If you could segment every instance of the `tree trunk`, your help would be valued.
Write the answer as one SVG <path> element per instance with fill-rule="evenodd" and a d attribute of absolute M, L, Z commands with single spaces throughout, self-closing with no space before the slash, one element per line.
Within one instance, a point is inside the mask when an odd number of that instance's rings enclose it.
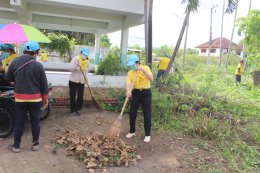
<path fill-rule="evenodd" d="M 167 77 L 167 76 L 169 73 L 172 66 L 175 61 L 177 54 L 178 51 L 182 40 L 184 34 L 185 28 L 189 19 L 190 13 L 190 9 L 186 14 L 185 19 L 184 19 L 182 27 L 180 32 L 179 37 L 177 41 L 177 43 L 174 50 L 172 57 L 168 66 L 165 72 L 163 77 Z"/>
<path fill-rule="evenodd" d="M 153 4 L 153 0 L 145 0 L 145 43 L 146 59 L 146 63 L 152 70 L 152 14 Z"/>
<path fill-rule="evenodd" d="M 186 25 L 185 39 L 184 45 L 184 49 L 182 63 L 182 69 L 184 69 L 185 60 L 186 56 L 186 50 L 187 40 L 188 34 L 189 22 L 189 18 Z"/>
<path fill-rule="evenodd" d="M 236 21 L 237 13 L 238 5 L 237 5 L 235 14 L 234 18 L 232 31 L 230 43 L 229 42 L 228 54 L 226 58 L 225 64 L 225 68 L 227 68 L 228 64 L 229 57 L 232 49 L 232 43 L 234 31 Z"/>

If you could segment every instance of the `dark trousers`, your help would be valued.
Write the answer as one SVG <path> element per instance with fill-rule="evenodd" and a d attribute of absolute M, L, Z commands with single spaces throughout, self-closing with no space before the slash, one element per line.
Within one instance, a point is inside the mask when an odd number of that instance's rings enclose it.
<path fill-rule="evenodd" d="M 159 81 L 160 79 L 164 74 L 165 70 L 158 70 L 156 81 L 156 87 L 160 86 L 159 85 Z"/>
<path fill-rule="evenodd" d="M 150 136 L 151 132 L 151 113 L 152 99 L 151 101 L 152 96 L 151 91 L 150 89 L 144 90 L 140 90 L 134 89 L 132 93 L 132 98 L 130 104 L 130 112 L 129 116 L 130 122 L 130 133 L 135 133 L 135 129 L 137 113 L 138 109 L 140 104 L 142 104 L 144 118 L 144 122 L 145 136 Z"/>
<path fill-rule="evenodd" d="M 241 81 L 241 75 L 236 75 L 236 83 L 240 83 Z"/>
<path fill-rule="evenodd" d="M 78 111 L 82 109 L 83 101 L 84 87 L 85 85 L 80 83 L 76 83 L 71 81 L 69 81 L 70 97 L 70 108 L 71 113 L 76 112 L 74 111 Z M 76 99 L 76 94 L 77 96 L 77 102 Z"/>
<path fill-rule="evenodd" d="M 31 129 L 33 141 L 31 142 L 36 143 L 40 142 L 39 141 L 40 127 L 40 110 L 42 103 L 40 102 L 16 102 L 16 115 L 15 119 L 14 136 L 14 147 L 16 148 L 20 148 L 21 139 L 23 132 L 25 120 L 26 120 L 28 111 L 29 111 L 31 125 Z"/>

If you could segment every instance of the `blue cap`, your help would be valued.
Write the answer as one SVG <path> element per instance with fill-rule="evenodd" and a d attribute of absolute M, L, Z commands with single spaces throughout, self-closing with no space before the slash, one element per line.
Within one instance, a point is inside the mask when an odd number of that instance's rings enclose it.
<path fill-rule="evenodd" d="M 11 44 L 1 44 L 0 47 L 1 45 L 1 50 L 9 50 L 7 49 L 11 50 L 14 50 L 15 49 L 13 45 Z"/>
<path fill-rule="evenodd" d="M 169 58 L 169 57 L 168 53 L 165 53 L 164 56 Z"/>
<path fill-rule="evenodd" d="M 135 64 L 137 60 L 138 62 L 139 60 L 139 59 L 137 55 L 134 54 L 130 56 L 128 60 L 127 66 L 131 66 Z"/>
<path fill-rule="evenodd" d="M 88 57 L 90 53 L 89 49 L 87 48 L 82 48 L 81 51 L 84 56 Z"/>
<path fill-rule="evenodd" d="M 25 46 L 26 46 L 25 49 L 27 51 L 35 51 L 40 49 L 40 47 L 38 43 L 39 42 L 28 41 L 30 42 L 27 42 Z"/>

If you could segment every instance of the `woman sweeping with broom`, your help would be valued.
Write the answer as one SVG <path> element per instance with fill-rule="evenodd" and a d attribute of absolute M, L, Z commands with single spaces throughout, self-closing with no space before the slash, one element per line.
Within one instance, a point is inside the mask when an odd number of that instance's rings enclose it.
<path fill-rule="evenodd" d="M 129 115 L 130 129 L 129 133 L 126 136 L 126 138 L 131 138 L 135 136 L 136 128 L 136 122 L 137 112 L 140 104 L 142 104 L 143 111 L 144 117 L 144 123 L 145 135 L 144 142 L 150 142 L 151 138 L 151 107 L 152 101 L 151 86 L 151 82 L 153 79 L 153 75 L 149 67 L 141 65 L 141 63 L 137 55 L 131 55 L 128 60 L 127 66 L 131 69 L 129 70 L 127 77 L 127 82 L 126 95 L 128 98 L 132 97 L 131 101 L 130 102 L 130 113 Z"/>

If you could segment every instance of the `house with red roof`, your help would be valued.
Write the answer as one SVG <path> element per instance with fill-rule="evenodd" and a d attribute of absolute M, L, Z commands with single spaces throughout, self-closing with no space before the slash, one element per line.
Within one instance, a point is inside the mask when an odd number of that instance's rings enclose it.
<path fill-rule="evenodd" d="M 210 56 L 219 56 L 220 52 L 220 41 L 221 37 L 212 40 L 212 41 L 210 53 Z M 209 42 L 207 42 L 197 46 L 195 47 L 199 49 L 199 55 L 202 56 L 208 56 L 209 50 Z M 229 48 L 230 40 L 226 39 L 227 38 L 222 37 L 222 44 L 223 54 L 227 53 L 229 50 Z M 237 44 L 232 42 L 231 45 L 231 49 L 233 52 L 234 50 L 237 55 L 241 55 L 242 49 Z"/>

